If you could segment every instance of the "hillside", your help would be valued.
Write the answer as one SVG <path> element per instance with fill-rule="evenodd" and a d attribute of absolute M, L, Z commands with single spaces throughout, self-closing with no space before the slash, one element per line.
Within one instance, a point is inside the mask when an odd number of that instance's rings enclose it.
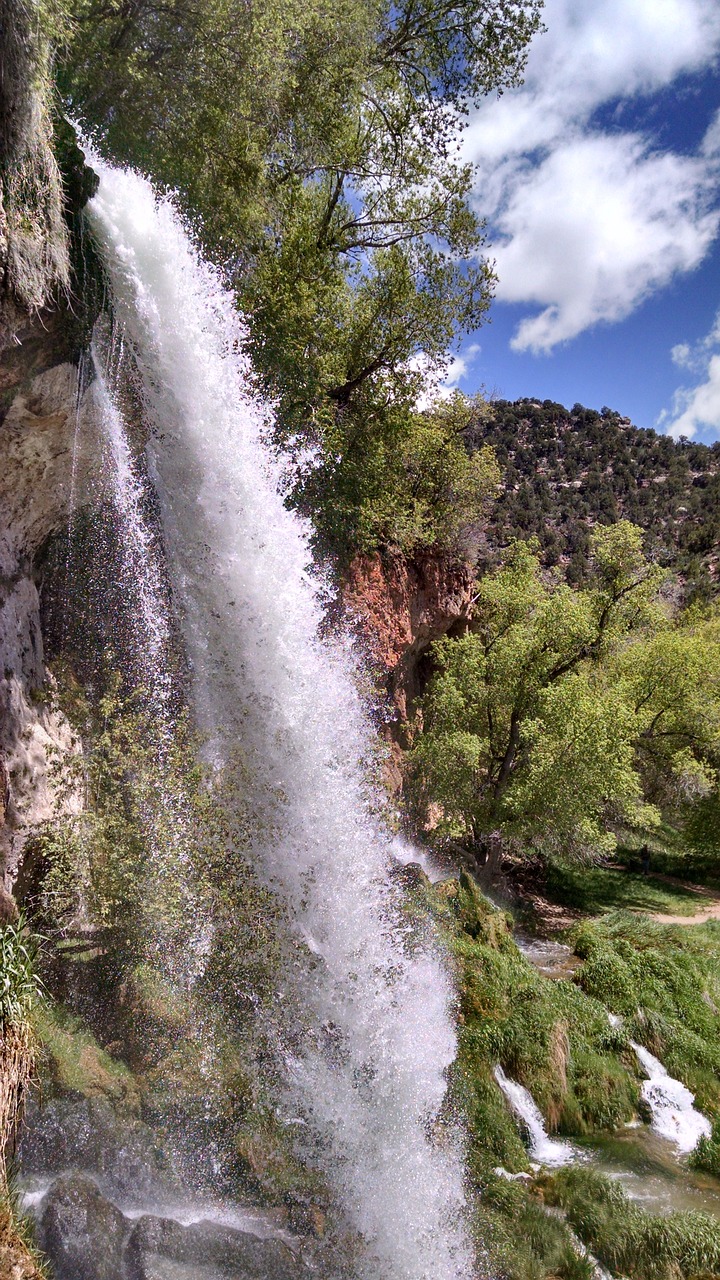
<path fill-rule="evenodd" d="M 494 550 L 518 537 L 539 536 L 545 565 L 564 564 L 570 583 L 582 582 L 587 568 L 590 533 L 594 523 L 610 524 L 625 517 L 648 531 L 647 549 L 652 558 L 676 571 L 686 585 L 686 598 L 709 597 L 718 593 L 720 526 L 720 442 L 710 446 L 683 441 L 677 442 L 650 429 L 637 429 L 629 420 L 606 408 L 599 412 L 576 405 L 570 410 L 550 401 L 521 400 L 513 402 L 499 400 L 490 405 L 490 414 L 482 413 L 464 434 L 472 451 L 488 443 L 494 447 L 503 475 L 503 491 L 489 513 L 489 560 Z"/>

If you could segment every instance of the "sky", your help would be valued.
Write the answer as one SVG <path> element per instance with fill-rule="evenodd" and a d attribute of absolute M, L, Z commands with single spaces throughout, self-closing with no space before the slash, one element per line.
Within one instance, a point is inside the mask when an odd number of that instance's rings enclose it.
<path fill-rule="evenodd" d="M 487 255 L 495 260 L 498 282 L 488 324 L 466 339 L 451 369 L 450 381 L 469 393 L 482 388 L 507 399 L 527 397 L 616 409 L 640 425 L 707 442 L 720 437 L 720 0 L 545 0 L 545 32 L 534 37 L 523 87 L 486 100 L 472 115 L 465 137 L 465 155 L 477 166 L 473 197 L 475 208 L 487 220 Z"/>

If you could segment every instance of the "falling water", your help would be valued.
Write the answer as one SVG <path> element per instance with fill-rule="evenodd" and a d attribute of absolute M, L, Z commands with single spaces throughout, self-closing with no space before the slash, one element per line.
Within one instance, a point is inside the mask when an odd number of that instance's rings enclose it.
<path fill-rule="evenodd" d="M 501 1066 L 497 1065 L 494 1070 L 495 1078 L 513 1110 L 522 1122 L 528 1134 L 531 1155 L 540 1163 L 549 1166 L 560 1166 L 570 1162 L 578 1156 L 570 1144 L 550 1138 L 547 1133 L 542 1115 L 530 1093 L 525 1087 L 507 1077 Z"/>
<path fill-rule="evenodd" d="M 141 479 L 137 473 L 113 381 L 117 379 L 122 368 L 122 342 L 119 338 L 104 351 L 95 339 L 90 354 L 94 378 L 93 391 L 101 433 L 103 482 L 111 496 L 119 556 L 118 581 L 133 635 L 122 657 L 137 667 L 135 684 L 141 686 L 159 733 L 167 732 L 170 725 L 171 671 L 171 627 L 168 596 L 159 548 L 150 528 L 144 510 L 146 497 Z"/>
<path fill-rule="evenodd" d="M 102 179 L 89 213 L 111 278 L 115 316 L 133 345 L 152 431 L 148 446 L 149 464 L 158 495 L 169 571 L 191 669 L 197 717 L 219 762 L 240 751 L 256 781 L 254 799 L 263 812 L 266 834 L 254 850 L 262 875 L 286 902 L 300 937 L 311 938 L 318 962 L 303 979 L 304 1015 L 312 1030 L 286 1063 L 295 1114 L 301 1117 L 352 1225 L 366 1243 L 360 1274 L 368 1280 L 459 1280 L 472 1272 L 465 1232 L 462 1164 L 453 1133 L 439 1121 L 455 1045 L 449 980 L 432 946 L 408 956 L 398 923 L 399 901 L 389 870 L 393 861 L 390 840 L 373 814 L 379 803 L 365 781 L 373 740 L 356 689 L 349 649 L 318 641 L 321 612 L 308 570 L 309 554 L 302 526 L 284 507 L 277 490 L 277 475 L 261 441 L 266 418 L 249 391 L 249 373 L 241 354 L 243 327 L 217 273 L 199 257 L 170 202 L 158 201 L 146 181 L 95 162 Z"/>
<path fill-rule="evenodd" d="M 712 1129 L 709 1119 L 694 1107 L 694 1096 L 686 1086 L 669 1075 L 662 1063 L 640 1044 L 629 1041 L 648 1077 L 643 1084 L 642 1095 L 650 1108 L 652 1116 L 652 1127 L 659 1135 L 673 1142 L 682 1154 L 693 1150 L 702 1136 L 710 1136 Z"/>

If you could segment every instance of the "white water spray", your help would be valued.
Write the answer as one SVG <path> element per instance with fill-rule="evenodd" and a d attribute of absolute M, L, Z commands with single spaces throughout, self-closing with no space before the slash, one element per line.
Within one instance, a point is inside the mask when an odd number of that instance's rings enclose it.
<path fill-rule="evenodd" d="M 497 1065 L 494 1070 L 495 1079 L 506 1097 L 512 1109 L 522 1122 L 528 1134 L 531 1155 L 541 1164 L 553 1167 L 565 1165 L 577 1158 L 577 1153 L 570 1144 L 549 1137 L 546 1130 L 543 1117 L 529 1091 L 523 1086 L 507 1077 L 501 1066 Z"/>
<path fill-rule="evenodd" d="M 709 1119 L 694 1107 L 694 1095 L 686 1086 L 669 1075 L 662 1063 L 646 1049 L 633 1041 L 629 1041 L 648 1077 L 642 1087 L 642 1096 L 649 1106 L 652 1114 L 652 1128 L 661 1136 L 673 1142 L 681 1153 L 687 1153 L 693 1150 L 702 1136 L 710 1136 L 713 1129 Z"/>
<path fill-rule="evenodd" d="M 102 179 L 90 213 L 111 277 L 115 312 L 134 347 L 153 433 L 148 448 L 160 502 L 169 569 L 192 669 L 197 714 L 220 760 L 240 746 L 271 805 L 272 833 L 256 851 L 264 875 L 282 895 L 301 934 L 311 937 L 320 960 L 303 994 L 317 1032 L 289 1065 L 297 1105 L 325 1153 L 324 1163 L 351 1223 L 366 1241 L 360 1274 L 368 1280 L 460 1280 L 472 1272 L 465 1232 L 462 1163 L 451 1139 L 434 1134 L 455 1049 L 450 986 L 440 960 L 427 951 L 408 957 L 393 922 L 399 903 L 387 871 L 392 863 L 390 840 L 374 818 L 364 768 L 373 740 L 358 697 L 348 650 L 319 643 L 321 611 L 307 573 L 309 553 L 300 523 L 283 507 L 274 470 L 261 444 L 264 416 L 248 393 L 248 368 L 238 353 L 244 337 L 233 303 L 213 270 L 200 259 L 173 208 L 136 175 L 109 169 L 93 159 Z"/>

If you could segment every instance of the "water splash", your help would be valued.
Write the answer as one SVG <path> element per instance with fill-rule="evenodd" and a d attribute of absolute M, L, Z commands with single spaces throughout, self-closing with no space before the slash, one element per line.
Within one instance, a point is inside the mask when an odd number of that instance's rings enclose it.
<path fill-rule="evenodd" d="M 679 1081 L 670 1076 L 661 1062 L 642 1046 L 631 1040 L 630 1044 L 647 1076 L 642 1088 L 642 1096 L 650 1108 L 652 1116 L 652 1127 L 659 1135 L 675 1144 L 679 1152 L 687 1153 L 693 1150 L 702 1136 L 710 1136 L 713 1129 L 709 1119 L 694 1107 L 694 1096 L 688 1088 Z"/>
<path fill-rule="evenodd" d="M 535 1160 L 544 1165 L 554 1167 L 565 1165 L 577 1159 L 577 1153 L 571 1145 L 551 1138 L 547 1134 L 543 1117 L 529 1091 L 523 1086 L 507 1077 L 501 1066 L 497 1065 L 494 1070 L 495 1078 L 515 1114 L 519 1117 L 528 1134 L 531 1154 Z"/>
<path fill-rule="evenodd" d="M 214 270 L 200 259 L 170 202 L 157 201 L 148 183 L 131 173 L 112 170 L 93 159 L 102 181 L 89 211 L 111 280 L 115 313 L 133 345 L 152 433 L 147 452 L 159 499 L 170 574 L 192 672 L 197 715 L 218 760 L 228 760 L 239 747 L 256 780 L 253 799 L 265 822 L 265 835 L 253 851 L 265 877 L 283 897 L 301 934 L 312 937 L 318 962 L 302 980 L 305 1010 L 311 1031 L 288 1064 L 294 1113 L 301 1117 L 353 1227 L 366 1241 L 360 1274 L 370 1280 L 459 1280 L 472 1272 L 465 1231 L 462 1163 L 449 1127 L 440 1125 L 448 1069 L 455 1054 L 451 988 L 441 960 L 430 948 L 407 955 L 397 923 L 399 898 L 391 876 L 392 842 L 372 815 L 379 802 L 366 785 L 366 767 L 373 740 L 357 694 L 348 647 L 319 643 L 320 608 L 308 573 L 309 553 L 303 530 L 278 496 L 278 476 L 261 443 L 266 417 L 249 392 L 249 370 L 240 353 L 245 336 L 231 299 Z"/>

